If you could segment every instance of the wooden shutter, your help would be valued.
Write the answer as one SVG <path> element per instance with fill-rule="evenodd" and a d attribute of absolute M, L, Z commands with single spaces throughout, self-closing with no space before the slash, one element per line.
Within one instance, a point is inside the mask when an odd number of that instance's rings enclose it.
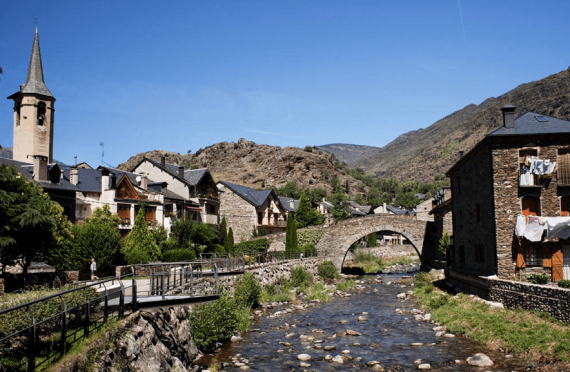
<path fill-rule="evenodd" d="M 560 244 L 552 245 L 552 281 L 558 281 L 563 279 L 563 260 L 561 248 Z"/>
<path fill-rule="evenodd" d="M 526 267 L 525 258 L 525 254 L 524 256 L 525 250 L 524 245 L 521 244 L 517 246 L 517 252 L 516 267 L 518 268 L 522 268 Z"/>
<path fill-rule="evenodd" d="M 561 206 L 560 204 L 561 210 L 561 216 L 569 216 L 569 210 L 568 206 L 570 201 L 570 197 L 568 196 L 563 196 L 561 199 Z"/>
<path fill-rule="evenodd" d="M 558 162 L 557 166 L 558 170 L 558 185 L 570 185 L 570 153 L 558 153 Z"/>
<path fill-rule="evenodd" d="M 552 267 L 552 253 L 556 248 L 554 247 L 550 244 L 544 244 L 543 247 L 543 267 Z"/>

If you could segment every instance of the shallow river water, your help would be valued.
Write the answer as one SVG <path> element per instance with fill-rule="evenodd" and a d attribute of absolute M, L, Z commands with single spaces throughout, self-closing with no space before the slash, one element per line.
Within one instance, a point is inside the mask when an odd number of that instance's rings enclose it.
<path fill-rule="evenodd" d="M 239 343 L 225 343 L 219 352 L 201 359 L 200 364 L 209 365 L 213 359 L 223 363 L 223 370 L 238 371 L 238 367 L 231 364 L 232 360 L 246 361 L 250 371 L 345 371 L 374 370 L 365 363 L 377 360 L 386 371 L 417 371 L 420 363 L 429 363 L 432 371 L 503 371 L 524 370 L 524 363 L 516 358 L 506 358 L 503 353 L 489 351 L 482 345 L 463 337 L 436 337 L 435 325 L 424 321 L 416 321 L 410 312 L 415 306 L 414 301 L 397 299 L 397 294 L 410 290 L 410 286 L 403 287 L 400 283 L 401 275 L 382 275 L 383 283 L 377 283 L 372 276 L 363 278 L 365 289 L 360 291 L 349 291 L 350 297 L 333 297 L 330 303 L 315 303 L 313 307 L 272 317 L 268 316 L 292 306 L 285 305 L 271 309 L 256 319 L 253 330 L 243 335 L 244 340 Z M 466 358 L 482 351 L 493 360 L 494 366 L 482 368 L 466 364 Z M 325 356 L 330 355 L 334 357 L 340 355 L 345 356 L 343 364 L 325 361 Z M 296 358 L 300 354 L 309 354 L 312 360 L 305 362 L 311 366 L 301 366 L 301 361 Z M 341 335 L 348 329 L 362 334 L 358 336 Z M 313 336 L 312 342 L 301 339 L 300 335 Z M 335 350 L 325 352 L 325 346 L 334 346 Z M 358 321 L 359 316 L 364 316 L 367 321 Z M 396 309 L 404 310 L 403 314 L 396 313 Z M 322 339 L 322 344 L 313 341 Z M 346 349 L 351 353 L 342 354 Z M 279 343 L 289 343 L 290 347 Z"/>

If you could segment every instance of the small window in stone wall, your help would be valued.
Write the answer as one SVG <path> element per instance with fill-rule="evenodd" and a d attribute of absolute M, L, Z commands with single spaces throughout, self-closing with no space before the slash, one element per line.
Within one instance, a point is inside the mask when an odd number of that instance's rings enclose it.
<path fill-rule="evenodd" d="M 536 157 L 538 156 L 538 149 L 520 149 L 519 152 L 518 166 L 519 168 L 519 184 L 521 187 L 530 186 L 535 186 L 540 185 L 538 178 L 538 175 L 531 173 L 532 163 L 531 161 L 533 156 Z"/>
<path fill-rule="evenodd" d="M 484 253 L 483 246 L 479 244 L 476 244 L 474 247 L 474 258 L 476 262 L 480 262 L 480 263 L 484 262 Z"/>
<path fill-rule="evenodd" d="M 37 106 L 37 125 L 43 126 L 44 124 L 46 112 L 46 106 L 45 102 L 41 101 L 40 101 Z"/>
<path fill-rule="evenodd" d="M 537 198 L 533 196 L 524 196 L 521 200 L 521 209 L 522 215 L 527 216 L 539 216 L 541 215 L 540 210 L 540 200 Z"/>
<path fill-rule="evenodd" d="M 524 252 L 525 262 L 526 266 L 538 266 L 543 267 L 543 248 L 541 244 L 528 244 L 524 246 Z"/>
<path fill-rule="evenodd" d="M 462 245 L 458 247 L 458 256 L 457 254 L 458 263 L 464 264 L 465 262 L 465 250 L 463 245 Z"/>
<path fill-rule="evenodd" d="M 569 212 L 570 210 L 570 196 L 566 195 L 567 196 L 562 196 L 560 200 L 560 204 L 561 216 L 570 216 Z"/>

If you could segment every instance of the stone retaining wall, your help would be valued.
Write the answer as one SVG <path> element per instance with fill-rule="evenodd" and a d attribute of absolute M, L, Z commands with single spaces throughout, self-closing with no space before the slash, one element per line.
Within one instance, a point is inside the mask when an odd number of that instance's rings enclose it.
<path fill-rule="evenodd" d="M 488 279 L 489 297 L 490 300 L 500 302 L 510 309 L 519 308 L 530 311 L 534 311 L 547 312 L 559 320 L 570 323 L 570 289 L 566 289 L 558 287 L 551 287 L 543 285 L 539 285 L 523 282 L 519 282 L 497 279 Z"/>
<path fill-rule="evenodd" d="M 291 260 L 269 263 L 260 263 L 246 266 L 245 271 L 253 273 L 261 286 L 277 283 L 282 276 L 290 280 L 292 269 L 297 266 L 301 266 L 315 277 L 318 271 L 317 265 L 328 258 L 324 257 L 318 257 L 316 258 L 310 258 Z M 219 276 L 219 284 L 224 286 L 226 288 L 234 290 L 235 286 L 235 282 L 239 275 L 235 275 L 231 276 Z"/>
<path fill-rule="evenodd" d="M 562 322 L 570 323 L 570 289 L 533 284 L 525 282 L 519 282 L 506 280 L 490 277 L 477 276 L 472 274 L 460 273 L 453 271 L 448 271 L 447 281 L 467 292 L 476 294 L 480 297 L 491 301 L 500 302 L 506 307 L 510 309 L 521 308 L 528 311 L 536 311 L 547 312 Z"/>

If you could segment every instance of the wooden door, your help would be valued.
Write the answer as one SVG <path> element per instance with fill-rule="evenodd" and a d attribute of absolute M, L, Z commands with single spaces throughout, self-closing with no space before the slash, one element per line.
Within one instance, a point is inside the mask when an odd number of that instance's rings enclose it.
<path fill-rule="evenodd" d="M 539 206 L 538 199 L 533 197 L 523 197 L 522 202 L 522 214 L 526 216 L 538 216 L 539 214 Z"/>
<path fill-rule="evenodd" d="M 556 244 L 551 246 L 552 258 L 552 280 L 557 282 L 563 278 L 563 257 L 561 248 L 560 244 Z"/>

